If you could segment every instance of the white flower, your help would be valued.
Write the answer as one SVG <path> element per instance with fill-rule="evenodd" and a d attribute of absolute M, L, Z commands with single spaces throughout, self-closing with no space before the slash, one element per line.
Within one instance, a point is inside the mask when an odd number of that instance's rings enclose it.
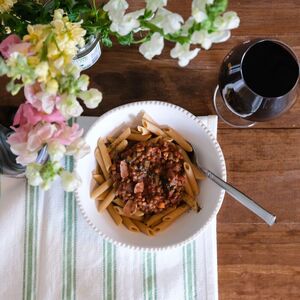
<path fill-rule="evenodd" d="M 85 74 L 81 75 L 77 82 L 77 86 L 79 90 L 80 89 L 82 91 L 86 91 L 88 87 L 89 83 L 89 76 Z"/>
<path fill-rule="evenodd" d="M 63 17 L 64 13 L 63 9 L 56 9 L 54 12 L 54 14 L 53 19 L 56 20 L 61 20 Z"/>
<path fill-rule="evenodd" d="M 206 18 L 207 20 L 206 7 L 207 1 L 205 0 L 193 0 L 192 5 L 192 15 L 196 21 L 198 23 L 203 22 Z"/>
<path fill-rule="evenodd" d="M 110 0 L 108 3 L 103 6 L 103 10 L 107 12 L 109 12 L 108 13 L 110 20 L 118 19 L 120 15 L 124 15 L 125 12 L 128 7 L 128 5 L 127 1 L 123 0 Z"/>
<path fill-rule="evenodd" d="M 74 77 L 73 78 L 77 80 L 78 79 L 80 78 L 80 72 L 81 72 L 80 68 L 73 63 L 72 64 L 68 64 L 65 68 L 65 73 L 66 75 L 70 75 Z"/>
<path fill-rule="evenodd" d="M 152 35 L 150 40 L 144 43 L 139 47 L 139 51 L 146 59 L 150 60 L 156 55 L 160 55 L 164 47 L 164 38 L 157 32 Z"/>
<path fill-rule="evenodd" d="M 181 28 L 181 24 L 185 21 L 183 19 L 179 14 L 173 13 L 168 10 L 163 8 L 159 8 L 155 16 L 152 20 L 151 22 L 155 25 L 162 29 L 163 29 L 164 33 L 167 34 L 176 32 Z"/>
<path fill-rule="evenodd" d="M 77 173 L 73 172 L 73 173 L 63 170 L 60 175 L 62 180 L 62 185 L 65 191 L 67 192 L 71 192 L 78 188 L 81 183 L 81 180 Z"/>
<path fill-rule="evenodd" d="M 146 6 L 147 10 L 152 10 L 150 11 L 154 12 L 159 8 L 161 8 L 167 5 L 167 0 L 146 0 Z"/>
<path fill-rule="evenodd" d="M 79 93 L 78 97 L 82 99 L 87 107 L 92 109 L 97 107 L 102 100 L 102 93 L 98 90 L 94 88 L 91 89 L 87 91 L 83 91 Z"/>
<path fill-rule="evenodd" d="M 111 31 L 116 32 L 122 36 L 124 36 L 128 34 L 135 29 L 140 27 L 140 23 L 137 18 L 144 14 L 144 9 L 133 12 L 129 13 L 125 15 L 120 15 L 117 17 L 112 19 L 112 23 L 110 27 Z"/>
<path fill-rule="evenodd" d="M 192 34 L 191 38 L 191 42 L 194 44 L 199 44 L 206 50 L 207 50 L 211 47 L 213 43 L 218 43 L 223 42 L 229 39 L 230 35 L 230 31 L 221 31 L 217 32 L 209 33 L 205 30 L 199 30 L 201 31 L 196 31 Z"/>
<path fill-rule="evenodd" d="M 195 21 L 196 20 L 192 17 L 189 17 L 189 19 L 185 21 L 186 22 L 182 25 L 181 29 L 182 31 L 182 35 L 184 36 L 188 36 L 189 32 L 188 32 L 189 30 L 193 25 Z"/>
<path fill-rule="evenodd" d="M 27 142 L 25 143 L 10 143 L 10 148 L 13 154 L 14 154 L 17 156 L 16 161 L 19 165 L 20 164 L 24 166 L 27 165 L 36 161 L 38 155 L 37 151 L 31 151 L 27 149 Z"/>
<path fill-rule="evenodd" d="M 179 60 L 178 65 L 179 63 L 179 66 L 183 67 L 187 66 L 190 60 L 196 57 L 198 53 L 200 50 L 199 48 L 193 49 L 195 50 L 190 50 L 190 46 L 189 44 L 185 44 L 181 45 L 180 43 L 176 43 L 176 47 L 171 50 L 170 54 L 172 58 L 178 58 Z"/>
<path fill-rule="evenodd" d="M 38 164 L 34 163 L 31 163 L 27 165 L 26 172 L 26 176 L 28 180 L 28 183 L 33 186 L 38 186 L 43 183 L 43 180 L 41 176 L 40 171 L 42 166 Z"/>
<path fill-rule="evenodd" d="M 60 161 L 63 157 L 66 151 L 66 150 L 65 146 L 60 143 L 56 141 L 51 141 L 53 142 L 48 143 L 48 147 L 47 150 L 50 157 L 52 161 Z"/>
<path fill-rule="evenodd" d="M 214 26 L 219 30 L 230 30 L 238 27 L 240 23 L 240 20 L 236 12 L 230 11 L 226 12 L 221 16 L 219 16 L 215 19 L 214 23 Z"/>
<path fill-rule="evenodd" d="M 88 144 L 81 138 L 79 138 L 69 145 L 67 148 L 66 154 L 74 156 L 77 159 L 79 159 L 83 157 L 89 153 L 90 152 L 90 148 Z"/>
<path fill-rule="evenodd" d="M 61 96 L 61 100 L 56 105 L 59 110 L 66 119 L 68 119 L 71 117 L 77 117 L 81 115 L 83 111 L 83 109 L 79 103 L 74 95 L 70 95 L 64 94 Z"/>
<path fill-rule="evenodd" d="M 227 41 L 230 37 L 231 36 L 231 32 L 228 30 L 224 30 L 226 31 L 220 31 L 214 32 L 210 34 L 210 38 L 212 39 L 213 43 L 219 43 Z"/>

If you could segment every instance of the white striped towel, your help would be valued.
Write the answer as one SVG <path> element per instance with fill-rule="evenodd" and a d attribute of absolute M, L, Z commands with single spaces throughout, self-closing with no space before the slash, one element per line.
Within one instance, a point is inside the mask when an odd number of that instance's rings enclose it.
<path fill-rule="evenodd" d="M 193 242 L 181 248 L 157 253 L 146 253 L 119 248 L 105 241 L 87 225 L 77 208 L 73 193 L 64 193 L 59 182 L 55 183 L 51 190 L 44 193 L 39 188 L 29 187 L 23 179 L 15 179 L 4 177 L 0 177 L 0 289 L 0 299 L 11 300 L 19 299 L 32 300 L 55 300 L 60 299 L 65 300 L 103 300 L 145 300 L 218 299 L 217 274 L 216 223 L 215 219 L 200 236 Z M 217 129 L 217 118 L 213 116 L 200 118 L 216 136 Z M 95 118 L 81 117 L 78 121 L 82 126 L 88 128 Z M 67 167 L 71 170 L 73 162 L 69 158 L 66 162 Z"/>

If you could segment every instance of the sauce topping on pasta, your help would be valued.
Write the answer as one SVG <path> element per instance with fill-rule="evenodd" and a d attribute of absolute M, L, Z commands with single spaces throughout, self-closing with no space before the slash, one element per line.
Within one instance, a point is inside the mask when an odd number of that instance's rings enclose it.
<path fill-rule="evenodd" d="M 112 160 L 111 173 L 117 196 L 125 202 L 124 212 L 131 214 L 138 210 L 148 214 L 162 212 L 168 208 L 178 206 L 182 200 L 185 182 L 184 159 L 182 155 L 175 144 L 162 138 L 137 143 L 129 147 L 124 151 L 115 155 Z"/>

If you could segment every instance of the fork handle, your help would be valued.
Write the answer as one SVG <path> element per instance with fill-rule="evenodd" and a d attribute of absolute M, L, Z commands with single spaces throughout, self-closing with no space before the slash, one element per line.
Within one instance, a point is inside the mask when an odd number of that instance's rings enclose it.
<path fill-rule="evenodd" d="M 276 220 L 276 216 L 272 214 L 266 210 L 246 195 L 231 185 L 227 183 L 210 171 L 206 170 L 203 170 L 207 177 L 221 187 L 230 195 L 236 200 L 240 203 L 246 207 L 262 219 L 270 226 L 274 224 Z"/>

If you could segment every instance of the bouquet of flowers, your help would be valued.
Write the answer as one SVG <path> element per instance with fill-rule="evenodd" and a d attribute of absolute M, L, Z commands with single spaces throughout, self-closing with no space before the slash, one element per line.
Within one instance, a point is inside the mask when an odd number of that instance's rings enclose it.
<path fill-rule="evenodd" d="M 69 125 L 68 120 L 73 117 L 78 117 L 84 111 L 77 98 L 81 99 L 88 108 L 96 108 L 102 99 L 102 93 L 95 89 L 88 89 L 89 79 L 87 75 L 80 75 L 80 71 L 71 61 L 76 54 L 77 48 L 84 44 L 85 30 L 81 28 L 80 23 L 72 23 L 62 9 L 57 9 L 54 13 L 53 20 L 48 24 L 28 25 L 28 34 L 24 36 L 22 40 L 14 34 L 8 36 L 0 45 L 0 51 L 4 59 L 0 58 L 0 75 L 6 74 L 11 79 L 7 86 L 7 90 L 15 96 L 23 87 L 26 101 L 20 106 L 15 116 L 13 126 L 14 133 L 7 139 L 12 151 L 17 157 L 17 162 L 27 166 L 26 175 L 31 185 L 41 185 L 44 189 L 48 188 L 57 175 L 61 175 L 64 188 L 68 191 L 75 189 L 80 182 L 79 175 L 65 171 L 60 162 L 64 155 L 72 155 L 79 158 L 88 153 L 89 148 L 82 139 L 83 130 L 79 128 L 78 124 Z M 39 152 L 46 145 L 49 157 L 45 164 L 37 164 L 36 160 Z"/>
<path fill-rule="evenodd" d="M 235 12 L 226 12 L 227 0 L 192 0 L 191 17 L 185 21 L 181 16 L 166 9 L 167 0 L 145 0 L 145 7 L 137 11 L 127 12 L 129 6 L 126 0 L 110 0 L 98 5 L 94 1 L 84 0 L 49 1 L 15 0 L 0 0 L 0 52 L 4 58 L 0 58 L 0 75 L 6 75 L 11 79 L 7 85 L 7 90 L 14 96 L 23 88 L 26 101 L 19 107 L 14 120 L 13 127 L 14 133 L 7 139 L 12 151 L 17 157 L 17 162 L 26 166 L 26 175 L 31 185 L 40 185 L 47 190 L 55 178 L 61 176 L 63 186 L 67 192 L 74 190 L 81 183 L 78 174 L 66 171 L 59 161 L 67 154 L 81 159 L 90 150 L 82 138 L 83 130 L 76 124 L 71 124 L 70 119 L 81 115 L 83 111 L 79 99 L 89 108 L 96 108 L 102 99 L 102 93 L 96 89 L 88 89 L 89 77 L 80 73 L 80 69 L 72 62 L 79 50 L 91 36 L 97 36 L 102 44 L 108 47 L 112 47 L 112 40 L 116 40 L 123 45 L 140 44 L 139 51 L 148 61 L 162 53 L 166 41 L 176 43 L 170 53 L 171 57 L 177 59 L 180 66 L 184 67 L 198 54 L 201 48 L 208 50 L 214 43 L 225 42 L 230 36 L 230 30 L 239 26 L 239 18 Z M 49 156 L 47 162 L 43 164 L 37 163 L 38 152 L 46 148 Z"/>

